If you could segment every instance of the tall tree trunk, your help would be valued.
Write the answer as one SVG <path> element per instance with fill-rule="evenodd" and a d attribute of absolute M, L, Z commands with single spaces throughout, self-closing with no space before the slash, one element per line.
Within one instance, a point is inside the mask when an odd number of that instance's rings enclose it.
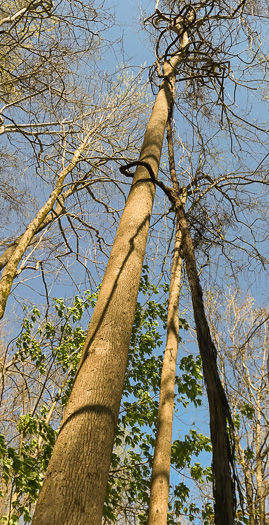
<path fill-rule="evenodd" d="M 213 452 L 213 490 L 215 501 L 215 525 L 234 525 L 235 513 L 235 487 L 232 479 L 231 468 L 235 477 L 234 458 L 234 453 L 230 445 L 230 438 L 234 446 L 234 438 L 228 434 L 233 432 L 233 425 L 229 405 L 219 375 L 217 364 L 217 352 L 212 339 L 204 308 L 203 296 L 198 274 L 193 244 L 184 207 L 184 203 L 177 182 L 173 179 L 173 188 L 166 186 L 162 181 L 156 180 L 157 184 L 162 188 L 175 208 L 177 219 L 180 226 L 182 237 L 182 255 L 184 259 L 191 293 L 198 344 L 202 360 L 203 371 L 206 384 L 210 416 L 210 429 Z M 226 427 L 229 422 L 229 433 Z"/>
<path fill-rule="evenodd" d="M 179 222 L 177 221 L 176 228 L 174 250 L 169 294 L 167 318 L 167 337 L 162 369 L 158 414 L 156 432 L 156 440 L 154 454 L 152 473 L 152 479 L 149 508 L 148 525 L 166 525 L 168 505 L 171 455 L 172 433 L 174 402 L 175 381 L 179 336 L 179 301 L 181 278 L 182 261 L 181 256 L 181 234 Z M 176 174 L 175 167 L 171 121 L 172 110 L 167 122 L 167 135 L 170 175 L 173 182 L 173 187 L 177 192 L 179 189 Z"/>
<path fill-rule="evenodd" d="M 17 274 L 17 268 L 25 252 L 30 245 L 32 240 L 36 233 L 42 229 L 48 215 L 53 209 L 54 205 L 62 191 L 64 182 L 67 176 L 79 162 L 81 155 L 88 142 L 91 132 L 88 132 L 80 145 L 75 152 L 70 163 L 59 173 L 56 184 L 47 201 L 44 205 L 38 212 L 35 217 L 28 226 L 25 231 L 8 249 L 7 255 L 8 257 L 8 262 L 4 258 L 2 267 L 5 267 L 0 282 L 0 319 L 2 319 L 13 282 Z"/>
<path fill-rule="evenodd" d="M 131 189 L 118 229 L 105 274 L 95 310 L 93 314 L 75 382 L 64 416 L 37 505 L 33 520 L 33 525 L 100 525 L 101 521 L 111 456 L 123 386 L 138 290 L 155 188 L 148 174 L 148 168 L 138 165 Z M 160 159 L 165 128 L 172 99 L 176 72 L 175 68 L 182 58 L 181 53 L 177 53 L 165 66 L 165 77 L 160 88 L 145 135 L 140 157 L 140 161 L 150 166 L 156 177 Z"/>
<path fill-rule="evenodd" d="M 249 525 L 256 525 L 256 521 L 255 516 L 256 515 L 255 508 L 252 480 L 251 474 L 248 462 L 245 457 L 244 451 L 240 443 L 239 435 L 235 434 L 235 440 L 236 452 L 243 471 L 245 480 L 246 500 L 246 505 L 249 521 Z"/>
<path fill-rule="evenodd" d="M 263 467 L 263 459 L 261 453 L 261 420 L 260 397 L 260 392 L 258 392 L 257 399 L 257 413 L 256 436 L 256 471 L 257 489 L 256 510 L 258 517 L 259 515 L 258 521 L 259 525 L 266 525 L 265 508 L 265 499 Z"/>
<path fill-rule="evenodd" d="M 192 240 L 182 201 L 178 196 L 175 196 L 176 211 L 178 220 L 181 226 L 182 240 L 182 251 L 191 292 L 195 323 L 199 348 L 202 360 L 203 371 L 206 384 L 210 416 L 210 429 L 213 452 L 213 478 L 214 480 L 213 489 L 215 501 L 215 525 L 234 525 L 235 511 L 235 491 L 230 468 L 233 463 L 233 456 L 230 447 L 229 436 L 227 430 L 227 421 L 232 424 L 228 402 L 222 385 L 220 379 L 217 366 L 217 353 L 210 332 L 204 309 L 203 296 L 196 265 L 196 262 Z"/>
<path fill-rule="evenodd" d="M 182 261 L 180 256 L 181 242 L 181 231 L 177 222 L 173 261 L 169 294 L 168 310 L 167 315 L 167 337 L 162 370 L 161 380 L 156 439 L 152 473 L 152 481 L 150 497 L 148 525 L 167 525 L 167 515 L 169 491 L 170 466 L 171 452 L 174 399 L 176 364 L 178 348 L 179 334 L 179 316 L 178 312 Z"/>
<path fill-rule="evenodd" d="M 245 479 L 246 497 L 246 504 L 247 510 L 249 517 L 249 525 L 255 525 L 255 513 L 256 515 L 253 494 L 252 481 L 249 469 L 246 465 L 246 467 L 243 466 L 244 475 Z"/>
<path fill-rule="evenodd" d="M 2 487 L 1 489 L 2 493 L 0 497 L 0 519 L 8 515 L 10 507 L 12 497 L 11 493 L 12 491 L 12 487 L 11 482 L 7 482 L 7 484 L 2 478 Z"/>
<path fill-rule="evenodd" d="M 25 250 L 36 243 L 38 239 L 36 237 L 39 233 L 60 217 L 65 211 L 65 202 L 69 196 L 73 194 L 77 191 L 79 191 L 80 187 L 85 187 L 85 180 L 88 176 L 88 175 L 78 181 L 73 182 L 69 188 L 62 193 L 62 185 L 60 188 L 61 194 L 58 194 L 55 209 L 51 209 L 50 213 L 48 213 L 40 225 L 37 227 L 31 240 L 26 246 Z M 6 247 L 5 251 L 0 255 L 0 271 L 7 265 L 19 244 L 23 236 L 23 234 L 18 237 Z M 93 170 L 94 171 L 92 167 L 89 171 L 89 175 Z M 50 205 L 52 206 L 56 203 L 54 202 Z M 58 175 L 61 177 L 61 174 Z"/>

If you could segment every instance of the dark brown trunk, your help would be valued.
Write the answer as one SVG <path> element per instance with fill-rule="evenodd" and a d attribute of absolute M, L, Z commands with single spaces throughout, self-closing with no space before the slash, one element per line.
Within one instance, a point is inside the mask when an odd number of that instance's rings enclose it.
<path fill-rule="evenodd" d="M 210 417 L 210 429 L 213 452 L 213 490 L 215 501 L 215 525 L 234 525 L 235 513 L 235 488 L 232 479 L 231 466 L 234 474 L 234 455 L 230 445 L 230 438 L 227 428 L 229 422 L 229 433 L 233 434 L 233 425 L 228 402 L 219 376 L 217 364 L 217 352 L 212 339 L 205 313 L 202 290 L 197 270 L 193 244 L 184 208 L 183 199 L 179 197 L 185 191 L 181 192 L 174 173 L 173 182 L 173 188 L 169 188 L 162 181 L 156 181 L 166 194 L 175 207 L 177 219 L 182 235 L 182 255 L 185 261 L 187 274 L 190 287 L 198 342 L 203 367 L 203 371 L 207 389 Z M 168 132 L 172 132 L 168 123 Z"/>
<path fill-rule="evenodd" d="M 212 340 L 208 324 L 205 313 L 202 291 L 196 266 L 196 262 L 193 245 L 183 205 L 179 198 L 175 196 L 177 218 L 181 226 L 182 240 L 182 251 L 190 287 L 196 328 L 198 343 L 201 356 L 208 397 L 210 417 L 210 429 L 213 452 L 213 470 L 214 484 L 213 489 L 215 501 L 215 521 L 216 525 L 233 525 L 235 516 L 235 496 L 230 467 L 233 461 L 230 448 L 229 438 L 227 430 L 227 419 L 231 425 L 229 408 L 225 393 L 221 383 L 218 371 L 216 357 L 216 350 Z"/>

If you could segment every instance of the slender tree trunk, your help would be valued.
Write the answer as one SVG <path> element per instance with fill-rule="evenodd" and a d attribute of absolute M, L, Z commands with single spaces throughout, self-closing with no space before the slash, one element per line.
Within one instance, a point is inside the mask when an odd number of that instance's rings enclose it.
<path fill-rule="evenodd" d="M 174 401 L 175 380 L 179 335 L 179 316 L 178 312 L 182 261 L 180 256 L 181 242 L 181 234 L 178 222 L 177 224 L 169 296 L 167 319 L 167 337 L 162 370 L 157 425 L 156 441 L 154 455 L 152 474 L 152 481 L 150 497 L 148 525 L 167 525 L 167 515 L 169 491 L 170 464 L 171 454 L 172 432 Z"/>
<path fill-rule="evenodd" d="M 246 494 L 247 511 L 249 516 L 249 525 L 255 525 L 255 507 L 254 503 L 253 496 L 252 482 L 250 472 L 248 467 L 244 468 L 243 466 L 245 480 Z"/>
<path fill-rule="evenodd" d="M 244 451 L 241 446 L 239 437 L 237 434 L 235 437 L 236 452 L 238 456 L 244 475 L 245 480 L 246 498 L 246 504 L 249 520 L 249 525 L 256 525 L 255 520 L 255 508 L 253 491 L 251 473 L 247 461 L 245 457 Z"/>
<path fill-rule="evenodd" d="M 92 132 L 88 132 L 81 144 L 76 150 L 70 163 L 63 169 L 59 175 L 54 189 L 51 193 L 49 198 L 42 208 L 38 212 L 35 217 L 28 226 L 23 234 L 16 240 L 14 244 L 9 247 L 8 252 L 8 262 L 3 257 L 3 261 L 5 266 L 0 282 L 0 320 L 3 317 L 8 297 L 14 280 L 17 274 L 17 268 L 20 261 L 31 242 L 34 236 L 44 226 L 41 226 L 46 220 L 47 215 L 52 211 L 54 205 L 62 190 L 64 182 L 68 174 L 71 172 L 78 162 Z"/>
<path fill-rule="evenodd" d="M 256 469 L 257 491 L 257 502 L 256 507 L 257 515 L 259 516 L 258 521 L 259 525 L 266 525 L 265 510 L 265 494 L 264 487 L 263 464 L 263 460 L 261 454 L 261 422 L 260 399 L 260 395 L 258 392 L 257 401 L 257 414 L 256 437 Z"/>
<path fill-rule="evenodd" d="M 156 433 L 156 441 L 154 453 L 148 520 L 148 525 L 167 525 L 167 516 L 169 492 L 169 486 L 171 455 L 172 433 L 174 402 L 175 379 L 179 337 L 179 316 L 178 314 L 182 263 L 181 254 L 181 234 L 179 222 L 177 221 L 176 227 L 174 251 L 170 284 L 167 318 L 167 337 L 162 370 L 158 413 Z M 170 173 L 173 184 L 175 190 L 179 190 L 178 184 L 176 176 L 172 136 L 171 119 L 169 118 L 167 122 L 167 133 L 168 149 Z M 169 114 L 171 118 L 172 110 Z"/>
<path fill-rule="evenodd" d="M 0 498 L 0 519 L 8 515 L 10 507 L 11 499 L 11 495 L 12 487 L 11 482 L 9 482 L 5 483 L 3 479 L 2 482 L 2 494 Z"/>
<path fill-rule="evenodd" d="M 182 240 L 182 251 L 191 292 L 195 323 L 199 348 L 202 360 L 204 376 L 206 384 L 209 405 L 210 419 L 210 428 L 213 451 L 213 470 L 214 482 L 213 489 L 215 501 L 215 525 L 234 525 L 235 511 L 235 492 L 232 480 L 230 466 L 233 462 L 227 430 L 227 420 L 231 423 L 230 412 L 226 396 L 221 383 L 218 371 L 216 358 L 217 354 L 210 332 L 204 309 L 202 290 L 199 279 L 193 245 L 183 204 L 180 198 L 175 195 L 176 211 L 178 220 L 181 226 Z"/>
<path fill-rule="evenodd" d="M 207 389 L 210 417 L 210 429 L 213 452 L 213 490 L 215 501 L 215 525 L 234 525 L 235 513 L 235 489 L 231 474 L 231 466 L 234 474 L 234 461 L 233 452 L 230 447 L 230 439 L 227 429 L 227 421 L 230 426 L 230 433 L 234 431 L 228 402 L 219 376 L 217 364 L 217 352 L 212 339 L 205 313 L 202 290 L 200 283 L 196 265 L 196 261 L 193 244 L 184 207 L 185 203 L 181 197 L 178 184 L 174 176 L 173 181 L 173 188 L 166 187 L 161 181 L 157 181 L 159 186 L 163 189 L 175 207 L 177 219 L 180 226 L 182 238 L 182 255 L 184 259 L 191 293 L 198 344 L 202 360 L 203 371 Z"/>
<path fill-rule="evenodd" d="M 146 168 L 142 166 L 138 166 L 120 223 L 105 274 L 95 310 L 93 314 L 75 382 L 64 416 L 37 505 L 32 525 L 100 525 L 111 457 L 122 391 L 139 284 L 155 188 Z M 165 77 L 159 91 L 145 135 L 140 157 L 140 161 L 146 162 L 157 175 L 166 123 L 170 106 L 172 101 L 176 66 L 182 58 L 180 52 L 166 64 Z"/>
<path fill-rule="evenodd" d="M 47 227 L 58 218 L 65 213 L 65 202 L 69 196 L 80 190 L 80 187 L 85 187 L 86 183 L 85 182 L 86 176 L 85 179 L 72 183 L 70 187 L 65 191 L 58 195 L 57 200 L 55 207 L 45 218 L 35 231 L 34 235 L 31 240 L 26 247 L 26 249 L 36 243 L 38 239 L 36 237 L 39 233 Z M 18 237 L 6 247 L 5 251 L 1 254 L 0 259 L 0 271 L 7 265 L 19 244 L 23 236 L 23 234 Z M 89 172 L 89 174 L 93 171 L 93 167 Z M 62 175 L 60 173 L 59 177 Z M 62 189 L 60 187 L 60 192 Z M 53 205 L 56 203 L 54 201 Z"/>

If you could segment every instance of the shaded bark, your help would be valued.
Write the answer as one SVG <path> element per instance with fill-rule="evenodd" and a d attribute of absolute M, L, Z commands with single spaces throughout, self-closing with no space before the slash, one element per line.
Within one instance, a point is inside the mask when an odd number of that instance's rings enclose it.
<path fill-rule="evenodd" d="M 267 363 L 268 355 L 268 312 L 264 308 L 257 305 L 253 297 L 237 288 L 232 292 L 223 295 L 222 292 L 208 294 L 207 303 L 212 330 L 222 364 L 224 386 L 229 395 L 230 405 L 233 411 L 233 418 L 240 418 L 240 425 L 236 425 L 233 432 L 239 474 L 241 473 L 241 482 L 244 489 L 246 517 L 249 521 L 249 525 L 264 525 L 268 520 L 266 513 L 266 503 L 268 495 L 268 439 L 269 434 L 268 425 L 267 401 L 268 385 L 268 367 Z M 221 333 L 219 322 L 221 326 L 225 321 L 225 331 Z M 217 315 L 222 311 L 221 317 Z M 239 520 L 242 515 L 238 513 Z"/>
<path fill-rule="evenodd" d="M 99 525 L 101 521 L 109 469 L 127 361 L 130 340 L 151 212 L 156 187 L 148 175 L 148 168 L 138 165 L 130 192 L 117 232 L 94 313 L 92 318 L 73 389 L 64 416 L 34 515 L 33 525 L 71 525 L 84 524 Z M 178 53 L 166 66 L 165 77 L 160 88 L 145 135 L 140 157 L 140 161 L 149 165 L 156 178 L 160 159 L 164 133 L 170 106 L 172 101 L 176 66 L 182 57 Z"/>
<path fill-rule="evenodd" d="M 173 188 L 166 186 L 162 181 L 158 180 L 148 164 L 148 170 L 153 181 L 165 192 L 175 209 L 182 236 L 182 255 L 186 265 L 186 269 L 191 293 L 198 344 L 202 360 L 204 378 L 206 383 L 210 417 L 210 430 L 213 452 L 212 470 L 213 474 L 213 491 L 215 502 L 215 525 L 234 525 L 235 513 L 235 502 L 236 502 L 234 481 L 235 477 L 233 425 L 229 405 L 220 378 L 217 365 L 217 352 L 213 342 L 205 313 L 202 290 L 197 269 L 194 248 L 184 208 L 183 199 L 179 197 L 185 191 L 180 189 L 178 184 L 173 179 Z M 232 479 L 231 468 L 234 474 Z M 229 430 L 226 428 L 229 423 Z"/>
<path fill-rule="evenodd" d="M 179 198 L 176 198 L 176 209 L 177 217 L 181 225 L 183 257 L 186 265 L 186 269 L 191 292 L 195 323 L 199 348 L 202 360 L 203 371 L 206 384 L 210 416 L 210 429 L 213 452 L 213 465 L 212 463 L 214 481 L 213 490 L 215 501 L 215 521 L 216 525 L 233 525 L 235 516 L 235 491 L 230 468 L 233 464 L 233 460 L 227 428 L 227 421 L 232 424 L 228 402 L 222 385 L 220 379 L 217 366 L 217 353 L 213 342 L 211 336 L 205 313 L 203 299 L 202 291 L 197 270 L 193 245 L 183 205 Z"/>
<path fill-rule="evenodd" d="M 248 468 L 245 468 L 244 471 L 245 480 L 246 494 L 247 510 L 249 518 L 249 525 L 255 525 L 255 508 L 253 498 L 253 490 L 252 486 L 250 473 Z"/>
<path fill-rule="evenodd" d="M 205 313 L 202 290 L 197 269 L 194 248 L 184 208 L 185 202 L 184 190 L 180 190 L 174 168 L 171 172 L 173 188 L 168 187 L 159 180 L 155 181 L 164 191 L 175 208 L 176 215 L 182 237 L 182 256 L 185 262 L 188 280 L 190 287 L 198 344 L 202 360 L 203 372 L 206 384 L 210 416 L 210 430 L 213 452 L 212 468 L 213 472 L 213 490 L 215 502 L 215 525 L 233 525 L 235 517 L 235 489 L 231 471 L 232 467 L 234 477 L 234 454 L 230 444 L 230 437 L 227 428 L 229 422 L 229 431 L 233 433 L 233 425 L 228 402 L 219 375 L 217 364 L 217 352 L 213 342 Z M 173 146 L 171 125 L 168 121 L 168 131 L 169 157 Z M 154 178 L 152 171 L 150 176 Z"/>

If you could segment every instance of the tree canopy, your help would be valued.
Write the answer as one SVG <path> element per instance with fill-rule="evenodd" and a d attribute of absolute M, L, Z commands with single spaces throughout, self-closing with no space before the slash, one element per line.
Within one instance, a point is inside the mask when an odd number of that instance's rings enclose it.
<path fill-rule="evenodd" d="M 65 514 L 53 519 L 72 524 L 77 515 L 83 524 L 91 515 L 92 525 L 129 524 L 201 523 L 266 525 L 268 517 L 268 348 L 267 339 L 268 197 L 268 3 L 263 0 L 160 0 L 130 7 L 108 1 L 4 0 L 0 10 L 0 133 L 1 137 L 0 200 L 2 211 L 2 231 L 0 243 L 1 393 L 2 522 L 12 524 L 21 519 L 41 525 L 52 518 L 44 514 L 54 493 L 52 516 L 69 501 Z M 205 422 L 180 430 L 172 410 L 195 411 L 195 420 L 209 408 Z M 168 500 L 160 513 L 160 486 L 166 486 Z M 170 399 L 170 423 L 162 434 L 161 427 Z M 121 8 L 128 14 L 126 35 Z M 134 32 L 139 30 L 146 45 L 141 45 Z M 74 470 L 66 457 L 73 456 Z M 159 483 L 155 502 L 154 483 Z"/>

